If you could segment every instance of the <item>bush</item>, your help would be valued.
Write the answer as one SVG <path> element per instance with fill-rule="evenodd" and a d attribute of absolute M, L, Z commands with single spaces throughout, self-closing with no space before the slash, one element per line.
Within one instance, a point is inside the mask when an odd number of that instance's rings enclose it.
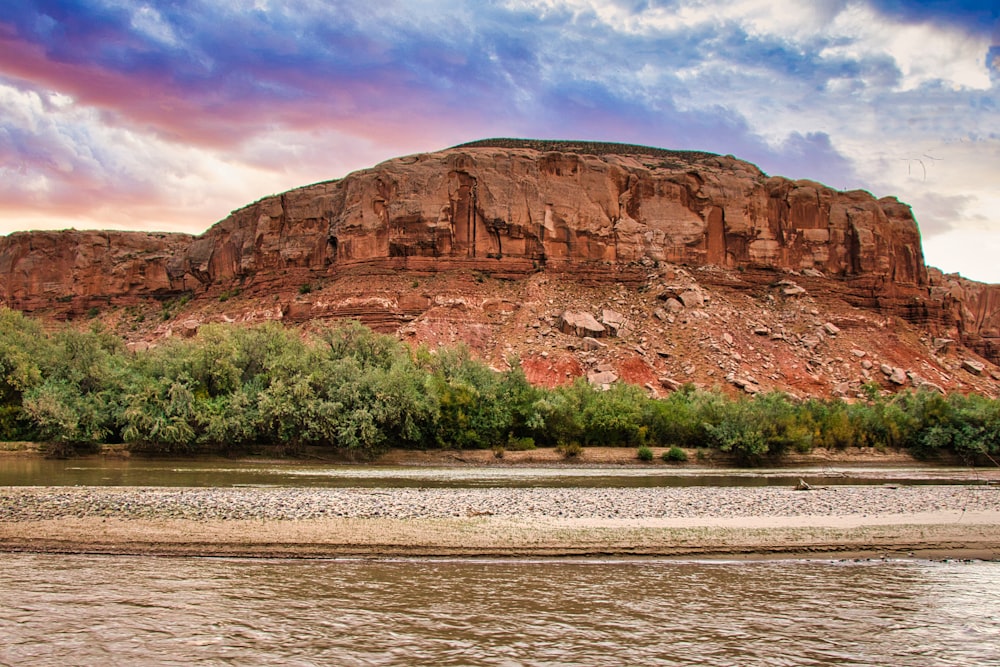
<path fill-rule="evenodd" d="M 617 383 L 607 391 L 596 390 L 583 378 L 554 390 L 531 386 L 515 358 L 506 372 L 493 371 L 463 348 L 414 349 L 353 322 L 309 335 L 274 323 L 251 328 L 204 325 L 196 338 L 165 341 L 153 349 L 129 354 L 119 338 L 92 321 L 88 332 L 70 328 L 52 333 L 15 311 L 0 308 L 0 434 L 1 438 L 49 442 L 52 453 L 69 452 L 104 441 L 159 452 L 195 452 L 202 448 L 274 446 L 293 453 L 307 446 L 333 447 L 357 457 L 373 456 L 390 445 L 409 448 L 445 447 L 494 449 L 494 455 L 556 445 L 565 459 L 577 458 L 588 445 L 637 447 L 640 461 L 653 460 L 652 448 L 669 449 L 660 455 L 664 461 L 684 462 L 691 450 L 700 462 L 720 452 L 730 452 L 741 464 L 758 464 L 791 451 L 806 452 L 813 447 L 905 448 L 919 457 L 955 453 L 972 464 L 991 462 L 1000 454 L 1000 401 L 981 396 L 918 391 L 886 396 L 869 390 L 868 401 L 798 400 L 777 392 L 734 400 L 717 391 L 703 391 L 688 385 L 664 399 L 651 399 L 639 388 Z M 191 298 L 187 295 L 163 303 L 163 317 L 170 318 Z M 219 298 L 238 295 L 235 287 Z M 125 314 L 142 316 L 137 306 Z"/>
<path fill-rule="evenodd" d="M 582 454 L 583 450 L 582 446 L 576 442 L 572 442 L 568 443 L 563 443 L 557 446 L 557 451 L 561 453 L 565 459 L 570 459 L 575 458 Z"/>
<path fill-rule="evenodd" d="M 662 459 L 666 462 L 685 462 L 689 459 L 687 453 L 681 448 L 675 445 L 669 448 L 668 450 L 663 452 Z"/>
<path fill-rule="evenodd" d="M 533 438 L 529 437 L 522 437 L 520 438 L 511 436 L 508 441 L 507 447 L 513 451 L 526 451 L 535 450 L 536 446 Z"/>

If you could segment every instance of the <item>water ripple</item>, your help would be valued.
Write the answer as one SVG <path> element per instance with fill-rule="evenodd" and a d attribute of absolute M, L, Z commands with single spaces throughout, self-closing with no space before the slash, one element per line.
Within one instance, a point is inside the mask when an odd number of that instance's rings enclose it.
<path fill-rule="evenodd" d="M 278 561 L 30 555 L 5 554 L 1 576 L 0 663 L 12 665 L 322 665 L 638 665 L 1000 665 L 1000 564 L 911 562 L 865 563 L 794 562 L 727 563 L 530 561 Z"/>

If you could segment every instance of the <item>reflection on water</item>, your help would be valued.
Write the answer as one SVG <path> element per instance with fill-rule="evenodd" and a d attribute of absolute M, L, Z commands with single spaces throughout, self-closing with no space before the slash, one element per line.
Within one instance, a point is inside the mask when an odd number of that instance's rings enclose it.
<path fill-rule="evenodd" d="M 726 486 L 794 486 L 801 478 L 814 485 L 865 484 L 984 484 L 986 475 L 996 472 L 971 469 L 883 469 L 819 468 L 756 470 L 730 470 L 628 466 L 593 468 L 565 465 L 546 467 L 497 466 L 447 467 L 337 465 L 289 462 L 271 462 L 116 459 L 53 460 L 12 458 L 1 461 L 0 486 L 146 486 L 229 487 L 233 486 L 434 488 L 509 487 L 601 487 Z"/>
<path fill-rule="evenodd" d="M 828 665 L 1000 665 L 1000 563 L 844 562 L 683 563 L 659 561 L 580 562 L 576 561 L 273 561 L 5 554 L 0 572 L 0 663 L 13 665 L 174 664 L 305 665 Z"/>

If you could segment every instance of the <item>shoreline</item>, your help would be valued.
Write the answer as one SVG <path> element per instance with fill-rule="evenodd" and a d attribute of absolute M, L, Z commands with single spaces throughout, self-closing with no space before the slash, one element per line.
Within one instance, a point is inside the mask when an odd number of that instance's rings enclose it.
<path fill-rule="evenodd" d="M 741 469 L 746 470 L 838 465 L 843 466 L 883 467 L 902 466 L 919 468 L 946 467 L 982 470 L 1000 470 L 997 466 L 987 465 L 973 468 L 956 456 L 945 453 L 930 459 L 918 459 L 905 450 L 876 450 L 872 448 L 815 449 L 807 453 L 788 452 L 775 459 L 764 459 L 758 467 L 738 466 L 734 456 L 716 450 L 684 448 L 687 458 L 686 462 L 664 462 L 661 457 L 668 447 L 651 447 L 654 459 L 647 462 L 638 460 L 637 447 L 585 447 L 578 456 L 567 458 L 554 447 L 540 447 L 530 450 L 504 450 L 502 457 L 497 457 L 491 449 L 432 450 L 391 449 L 371 460 L 355 459 L 324 448 L 311 448 L 293 456 L 266 449 L 227 455 L 217 452 L 196 453 L 182 456 L 130 450 L 120 445 L 102 445 L 96 451 L 77 454 L 62 460 L 129 460 L 146 461 L 167 460 L 256 462 L 267 461 L 279 463 L 306 464 L 397 466 L 497 467 L 539 466 L 647 468 L 657 470 L 683 470 L 693 468 Z M 24 459 L 57 460 L 47 456 L 42 443 L 28 442 L 0 442 L 0 459 Z"/>
<path fill-rule="evenodd" d="M 849 531 L 824 529 L 729 531 L 700 527 L 692 530 L 676 529 L 639 543 L 620 544 L 617 540 L 602 541 L 571 539 L 550 540 L 541 544 L 533 539 L 520 543 L 466 545 L 336 542 L 331 538 L 343 531 L 329 531 L 330 526 L 295 526 L 293 532 L 298 539 L 253 542 L 220 540 L 220 532 L 194 540 L 189 526 L 162 527 L 154 536 L 144 527 L 124 528 L 125 535 L 117 535 L 120 526 L 104 539 L 85 538 L 70 531 L 44 538 L 4 534 L 0 539 L 0 553 L 17 553 L 209 558 L 322 560 L 333 559 L 385 560 L 390 559 L 473 559 L 496 560 L 571 559 L 760 560 L 842 560 L 847 559 L 880 560 L 916 559 L 927 560 L 974 560 L 1000 562 L 1000 540 L 996 537 L 1000 524 L 996 523 L 969 525 L 955 531 L 953 526 L 939 524 L 916 527 L 904 524 Z M 108 530 L 107 524 L 80 526 L 86 533 Z M 429 527 L 416 526 L 425 538 Z"/>
<path fill-rule="evenodd" d="M 894 488 L 851 487 L 805 492 L 771 488 L 719 487 L 672 489 L 318 489 L 198 489 L 65 487 L 0 487 L 0 552 L 256 558 L 490 558 L 650 558 L 749 560 L 765 558 L 914 558 L 1000 560 L 1000 491 L 994 487 L 915 486 Z"/>
<path fill-rule="evenodd" d="M 908 559 L 931 560 L 974 560 L 1000 562 L 1000 540 L 995 537 L 999 526 L 996 522 L 986 525 L 971 525 L 953 533 L 949 526 L 927 525 L 917 532 L 909 525 L 890 526 L 884 531 L 777 531 L 743 532 L 746 541 L 732 540 L 732 533 L 701 528 L 688 533 L 672 531 L 674 539 L 659 543 L 632 544 L 555 542 L 546 544 L 465 545 L 419 544 L 367 544 L 331 542 L 326 534 L 322 540 L 248 543 L 212 539 L 191 541 L 188 528 L 179 527 L 176 533 L 161 532 L 152 540 L 135 539 L 135 531 L 128 538 L 111 541 L 87 539 L 64 533 L 57 538 L 22 538 L 7 536 L 0 538 L 0 553 L 14 553 L 212 558 L 321 560 L 338 559 L 367 560 L 438 559 L 528 560 L 539 559 L 641 559 L 747 561 L 762 560 L 893 560 Z M 171 539 L 183 534 L 186 539 Z"/>

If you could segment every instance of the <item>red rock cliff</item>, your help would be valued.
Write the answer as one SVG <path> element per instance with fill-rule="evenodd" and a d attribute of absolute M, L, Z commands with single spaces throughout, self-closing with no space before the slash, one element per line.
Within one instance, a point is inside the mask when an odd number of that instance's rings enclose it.
<path fill-rule="evenodd" d="M 641 265 L 659 261 L 693 265 L 748 266 L 819 270 L 830 277 L 863 277 L 882 286 L 926 286 L 927 280 L 917 227 L 908 207 L 892 199 L 875 200 L 868 192 L 838 192 L 814 182 L 769 178 L 752 165 L 731 157 L 622 147 L 616 152 L 539 151 L 529 147 L 485 146 L 466 147 L 396 159 L 338 180 L 309 186 L 264 199 L 234 213 L 194 242 L 184 258 L 184 269 L 205 284 L 248 277 L 291 267 L 325 271 L 363 262 L 438 271 L 467 265 L 502 273 L 523 274 L 542 267 L 596 279 L 620 278 Z"/>
<path fill-rule="evenodd" d="M 0 238 L 0 302 L 10 307 L 30 312 L 48 309 L 70 313 L 115 300 L 121 302 L 144 295 L 165 295 L 185 291 L 195 284 L 178 271 L 179 263 L 193 237 L 181 234 L 70 230 L 59 232 L 19 232 Z"/>
<path fill-rule="evenodd" d="M 359 315 L 387 327 L 435 305 L 431 294 L 401 294 L 388 305 L 358 296 L 347 306 L 321 308 L 278 298 L 311 281 L 410 271 L 419 276 L 468 269 L 499 277 L 520 278 L 542 271 L 588 285 L 612 284 L 643 285 L 658 265 L 717 266 L 724 271 L 700 277 L 703 282 L 743 290 L 764 286 L 791 272 L 811 295 L 831 297 L 880 314 L 898 316 L 939 335 L 956 337 L 993 362 L 1000 361 L 1000 288 L 933 273 L 924 266 L 918 228 L 909 207 L 892 198 L 877 199 L 863 191 L 839 192 L 814 182 L 767 176 L 753 165 L 732 157 L 610 144 L 490 140 L 437 152 L 394 159 L 335 181 L 323 182 L 265 198 L 234 212 L 200 236 L 107 232 L 16 233 L 0 240 L 0 299 L 9 307 L 67 317 L 102 303 L 116 305 L 180 294 L 224 298 L 238 289 L 257 295 L 274 294 L 279 302 L 268 314 L 299 320 L 319 315 Z M 740 270 L 739 280 L 725 277 Z"/>

